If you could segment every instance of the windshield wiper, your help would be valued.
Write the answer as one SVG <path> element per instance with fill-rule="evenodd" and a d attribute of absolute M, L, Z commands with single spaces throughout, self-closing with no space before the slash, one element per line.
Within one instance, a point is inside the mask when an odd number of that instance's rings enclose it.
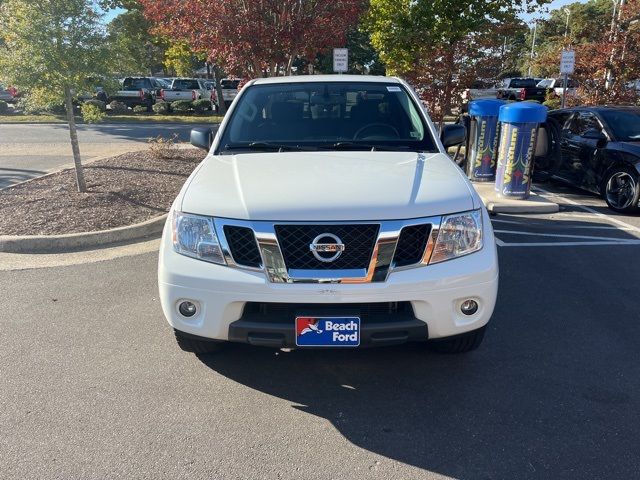
<path fill-rule="evenodd" d="M 337 142 L 331 145 L 320 147 L 326 149 L 341 150 L 358 149 L 374 151 L 387 151 L 408 150 L 412 149 L 408 146 L 404 145 L 377 145 L 358 142 L 340 141 L 342 142 Z"/>
<path fill-rule="evenodd" d="M 223 151 L 230 150 L 239 150 L 243 149 L 254 150 L 275 150 L 279 152 L 288 150 L 299 151 L 314 150 L 316 149 L 302 147 L 297 145 L 290 145 L 278 144 L 267 142 L 249 142 L 251 143 L 235 144 L 229 144 L 225 145 Z"/>

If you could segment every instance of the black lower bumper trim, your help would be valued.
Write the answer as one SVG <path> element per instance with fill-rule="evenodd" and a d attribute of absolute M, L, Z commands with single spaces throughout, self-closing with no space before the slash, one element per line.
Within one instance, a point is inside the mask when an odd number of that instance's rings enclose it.
<path fill-rule="evenodd" d="M 252 345 L 278 348 L 287 347 L 296 347 L 294 323 L 254 321 L 247 319 L 241 319 L 232 323 L 229 327 L 229 340 L 234 342 L 247 343 Z M 360 326 L 360 346 L 378 346 L 400 344 L 412 341 L 426 341 L 428 337 L 428 328 L 425 323 L 415 318 L 404 316 L 394 321 L 365 323 Z"/>

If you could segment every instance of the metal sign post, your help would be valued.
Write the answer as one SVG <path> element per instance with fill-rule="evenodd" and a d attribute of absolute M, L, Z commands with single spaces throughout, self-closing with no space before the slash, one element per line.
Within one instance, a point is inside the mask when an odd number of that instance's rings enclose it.
<path fill-rule="evenodd" d="M 563 50 L 561 56 L 560 68 L 560 72 L 563 76 L 563 85 L 562 104 L 562 108 L 565 108 L 566 102 L 566 92 L 568 85 L 568 78 L 569 74 L 573 74 L 575 67 L 575 51 L 571 50 Z"/>
<path fill-rule="evenodd" d="M 344 73 L 348 72 L 348 48 L 333 48 L 333 71 L 336 73 Z"/>

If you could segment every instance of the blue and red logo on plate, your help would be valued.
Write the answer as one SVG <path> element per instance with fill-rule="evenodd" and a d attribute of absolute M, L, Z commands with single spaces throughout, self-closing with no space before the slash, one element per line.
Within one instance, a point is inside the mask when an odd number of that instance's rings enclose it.
<path fill-rule="evenodd" d="M 357 317 L 296 317 L 296 345 L 301 346 L 359 346 L 360 340 L 360 319 Z"/>

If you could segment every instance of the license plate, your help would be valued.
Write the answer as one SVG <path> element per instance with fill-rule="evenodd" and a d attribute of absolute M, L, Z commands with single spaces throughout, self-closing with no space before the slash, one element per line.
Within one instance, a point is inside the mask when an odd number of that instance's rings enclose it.
<path fill-rule="evenodd" d="M 296 317 L 295 325 L 296 331 L 296 346 L 328 347 L 335 346 L 338 347 L 357 347 L 360 343 L 360 317 Z"/>

